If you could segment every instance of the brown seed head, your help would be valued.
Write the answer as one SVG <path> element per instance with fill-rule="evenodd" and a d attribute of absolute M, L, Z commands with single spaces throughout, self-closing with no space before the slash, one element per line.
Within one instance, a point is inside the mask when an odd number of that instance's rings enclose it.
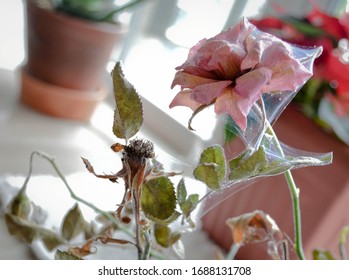
<path fill-rule="evenodd" d="M 124 150 L 124 154 L 129 158 L 136 158 L 140 159 L 145 158 L 154 158 L 155 156 L 153 143 L 147 140 L 143 139 L 136 139 L 130 141 L 129 145 L 125 146 Z"/>

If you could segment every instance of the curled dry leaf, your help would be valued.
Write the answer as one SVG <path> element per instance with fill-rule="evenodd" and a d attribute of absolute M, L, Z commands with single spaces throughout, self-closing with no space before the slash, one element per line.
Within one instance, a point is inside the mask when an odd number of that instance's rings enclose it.
<path fill-rule="evenodd" d="M 239 247 L 247 244 L 251 244 L 263 241 L 267 241 L 269 246 L 268 247 L 268 252 L 273 258 L 280 259 L 278 249 L 283 240 L 283 235 L 274 220 L 267 214 L 259 210 L 255 211 L 250 213 L 243 214 L 237 217 L 231 218 L 226 220 L 226 224 L 229 226 L 232 231 L 232 236 L 235 244 Z"/>
<path fill-rule="evenodd" d="M 92 244 L 94 241 L 94 239 L 90 239 L 81 247 L 70 247 L 67 252 L 79 258 L 82 258 L 91 254 L 95 253 L 95 250 L 93 250 L 92 245 Z"/>
<path fill-rule="evenodd" d="M 111 145 L 111 149 L 115 152 L 116 152 L 116 153 L 121 151 L 124 150 L 125 147 L 126 146 L 119 143 L 113 143 L 115 144 Z"/>
<path fill-rule="evenodd" d="M 97 177 L 99 178 L 108 179 L 113 182 L 117 182 L 118 176 L 117 174 L 113 174 L 109 175 L 105 174 L 97 174 L 94 169 L 92 165 L 89 161 L 88 159 L 81 157 L 82 160 L 85 165 L 86 169 L 91 173 Z"/>
<path fill-rule="evenodd" d="M 256 211 L 249 213 L 244 214 L 233 218 L 227 219 L 226 224 L 231 228 L 234 242 L 240 245 L 248 244 L 266 240 L 269 236 L 273 236 L 277 234 L 283 235 L 282 234 L 273 219 L 262 211 L 256 209 Z"/>

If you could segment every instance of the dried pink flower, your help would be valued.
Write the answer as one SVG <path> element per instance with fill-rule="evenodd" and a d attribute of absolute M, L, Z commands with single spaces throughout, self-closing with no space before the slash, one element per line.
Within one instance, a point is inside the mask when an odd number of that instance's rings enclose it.
<path fill-rule="evenodd" d="M 294 57 L 292 46 L 274 36 L 267 33 L 258 31 L 247 19 L 243 18 L 237 25 L 209 39 L 203 39 L 190 49 L 187 60 L 180 66 L 176 68 L 177 72 L 172 83 L 172 88 L 178 85 L 182 88 L 170 104 L 170 108 L 177 106 L 186 106 L 195 111 L 204 106 L 214 105 L 216 114 L 228 113 L 244 132 L 247 125 L 247 117 L 254 103 L 265 93 L 274 94 L 286 91 L 294 92 L 313 74 Z"/>

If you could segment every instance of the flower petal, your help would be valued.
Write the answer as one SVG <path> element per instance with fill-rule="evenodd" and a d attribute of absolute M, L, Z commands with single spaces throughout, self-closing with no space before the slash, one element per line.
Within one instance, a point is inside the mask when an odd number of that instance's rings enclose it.
<path fill-rule="evenodd" d="M 189 90 L 184 90 L 186 91 L 180 91 L 174 98 L 170 104 L 169 107 L 172 108 L 176 106 L 185 106 L 191 108 L 194 112 L 201 104 L 192 99 L 191 95 L 193 91 Z"/>
<path fill-rule="evenodd" d="M 180 66 L 175 69 L 178 70 L 182 70 L 187 73 L 207 78 L 211 78 L 215 79 L 219 78 L 215 71 L 212 72 L 208 66 L 213 54 L 217 48 L 221 47 L 222 42 L 211 40 L 207 40 L 206 44 L 197 49 L 196 54 L 191 54 L 185 62 Z"/>
<path fill-rule="evenodd" d="M 247 54 L 241 64 L 241 70 L 245 70 L 253 68 L 260 62 L 263 55 L 263 54 L 268 47 L 273 44 L 273 37 L 269 36 L 265 33 L 260 33 L 262 34 L 259 38 L 255 38 L 255 37 L 251 35 L 246 38 L 246 44 Z"/>
<path fill-rule="evenodd" d="M 221 40 L 238 44 L 243 45 L 245 40 L 247 39 L 245 38 L 257 28 L 253 25 L 252 25 L 245 17 L 241 19 L 239 23 L 232 27 L 222 32 L 214 37 L 212 37 L 216 40 Z"/>
<path fill-rule="evenodd" d="M 247 73 L 236 80 L 236 86 L 235 88 L 237 104 L 239 110 L 244 116 L 248 115 L 253 105 L 260 97 L 262 93 L 262 88 L 270 81 L 272 74 L 271 70 L 263 67 L 252 71 Z M 246 129 L 240 127 L 243 131 Z"/>
<path fill-rule="evenodd" d="M 176 85 L 180 85 L 182 90 L 185 88 L 189 88 L 191 89 L 196 87 L 202 84 L 211 83 L 216 81 L 217 80 L 202 77 L 200 76 L 190 74 L 183 71 L 178 71 L 175 75 L 174 79 L 172 83 L 171 88 L 175 87 Z"/>
<path fill-rule="evenodd" d="M 222 94 L 228 86 L 232 84 L 232 81 L 228 80 L 224 80 L 226 81 L 219 81 L 206 84 L 203 84 L 198 86 L 193 89 L 193 99 L 197 102 L 201 103 L 202 104 L 209 104 L 216 98 Z"/>
<path fill-rule="evenodd" d="M 264 88 L 264 92 L 296 91 L 311 75 L 311 74 L 299 61 L 294 58 L 290 45 L 268 34 L 264 33 L 261 36 L 252 40 L 248 38 L 247 43 L 247 47 L 248 53 L 241 65 L 241 69 L 243 70 L 252 68 L 265 67 L 269 68 L 273 73 L 270 83 Z"/>
<path fill-rule="evenodd" d="M 178 70 L 183 70 L 188 73 L 208 78 L 219 78 L 223 76 L 225 78 L 232 78 L 238 74 L 240 64 L 243 58 L 246 54 L 244 43 L 246 36 L 256 28 L 245 19 L 235 26 L 209 39 L 204 39 L 198 42 L 195 46 L 190 49 L 187 60 L 180 66 L 175 69 Z M 217 77 L 216 70 L 221 70 Z"/>
<path fill-rule="evenodd" d="M 207 70 L 218 72 L 220 77 L 227 79 L 232 80 L 239 75 L 241 71 L 240 69 L 240 65 L 242 61 L 246 55 L 246 51 L 244 50 L 243 45 L 233 44 L 229 44 L 224 41 L 213 51 L 212 56 L 207 66 Z"/>
<path fill-rule="evenodd" d="M 227 89 L 223 94 L 216 99 L 215 106 L 215 113 L 217 114 L 221 114 L 225 113 L 229 114 L 242 131 L 245 131 L 247 126 L 247 115 L 242 112 L 238 103 L 237 95 L 235 91 L 233 90 L 229 90 Z"/>

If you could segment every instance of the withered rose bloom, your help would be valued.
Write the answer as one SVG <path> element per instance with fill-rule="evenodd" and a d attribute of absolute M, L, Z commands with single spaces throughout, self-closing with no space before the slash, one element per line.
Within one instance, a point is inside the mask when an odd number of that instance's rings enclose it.
<path fill-rule="evenodd" d="M 263 93 L 275 94 L 285 91 L 294 92 L 313 74 L 294 57 L 291 45 L 270 34 L 258 31 L 256 27 L 244 18 L 235 26 L 209 39 L 203 39 L 190 49 L 187 60 L 181 65 L 176 68 L 177 72 L 172 83 L 172 88 L 178 85 L 182 88 L 171 103 L 169 107 L 180 106 L 186 106 L 195 111 L 204 106 L 214 104 L 216 114 L 228 113 L 244 132 L 247 124 L 247 117 L 254 103 L 260 98 Z"/>

